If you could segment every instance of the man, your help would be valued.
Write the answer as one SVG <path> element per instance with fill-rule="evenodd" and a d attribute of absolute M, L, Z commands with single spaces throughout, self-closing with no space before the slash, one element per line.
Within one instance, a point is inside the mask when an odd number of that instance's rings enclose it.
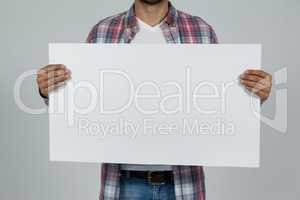
<path fill-rule="evenodd" d="M 217 43 L 217 38 L 212 27 L 200 18 L 176 10 L 168 0 L 135 0 L 134 4 L 129 11 L 104 19 L 94 26 L 87 39 L 87 43 L 190 43 L 213 44 Z M 117 164 L 102 164 L 102 170 L 100 200 L 142 200 L 154 199 L 171 200 L 205 200 L 205 188 L 203 168 L 195 166 L 142 165 Z M 58 64 L 50 64 L 39 70 L 37 80 L 41 95 L 45 98 L 48 98 L 48 93 L 62 85 L 71 75 L 70 71 L 64 65 Z M 256 94 L 261 98 L 262 102 L 268 98 L 271 88 L 271 75 L 261 70 L 248 70 L 240 76 L 241 82 L 247 89 Z M 149 59 L 156 59 L 149 56 Z"/>

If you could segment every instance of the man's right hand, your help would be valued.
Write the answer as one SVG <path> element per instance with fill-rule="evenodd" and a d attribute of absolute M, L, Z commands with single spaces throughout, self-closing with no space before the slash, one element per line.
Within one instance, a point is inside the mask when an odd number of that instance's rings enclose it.
<path fill-rule="evenodd" d="M 49 64 L 39 70 L 37 74 L 37 82 L 41 95 L 45 97 L 48 97 L 49 92 L 63 85 L 64 85 L 65 81 L 70 78 L 71 74 L 71 71 L 67 69 L 65 65 L 59 64 Z"/>

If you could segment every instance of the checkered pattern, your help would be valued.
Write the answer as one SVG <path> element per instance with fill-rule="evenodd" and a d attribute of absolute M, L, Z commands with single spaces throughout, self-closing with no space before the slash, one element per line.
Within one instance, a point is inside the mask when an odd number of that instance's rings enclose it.
<path fill-rule="evenodd" d="M 161 24 L 161 28 L 165 38 L 168 43 L 190 43 L 213 44 L 218 42 L 215 33 L 210 25 L 209 25 L 199 17 L 192 16 L 183 12 L 176 10 L 170 3 L 168 15 Z M 129 11 L 125 12 L 106 18 L 95 25 L 89 34 L 87 40 L 88 43 L 130 43 L 139 29 L 134 10 L 134 6 L 132 6 Z M 195 166 L 173 166 L 174 181 L 176 200 L 205 200 L 205 185 L 203 168 Z M 118 164 L 110 164 L 106 163 L 102 165 L 100 200 L 119 200 L 120 185 L 119 183 L 120 165 Z"/>

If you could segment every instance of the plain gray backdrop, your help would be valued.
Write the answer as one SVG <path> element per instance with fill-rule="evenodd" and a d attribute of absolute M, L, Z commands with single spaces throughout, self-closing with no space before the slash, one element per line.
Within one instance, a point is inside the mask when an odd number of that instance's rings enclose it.
<path fill-rule="evenodd" d="M 29 0 L 25 1 L 17 0 L 1 0 L 0 13 L 0 62 L 1 66 L 0 79 L 1 86 L 0 99 L 1 106 L 0 133 L 0 200 L 20 199 L 33 200 L 97 199 L 99 188 L 99 164 L 61 163 L 48 162 L 48 119 L 47 114 L 37 115 L 26 114 L 19 109 L 15 103 L 13 95 L 13 90 L 16 79 L 23 72 L 30 69 L 36 69 L 48 63 L 48 42 L 83 42 L 92 26 L 105 17 L 128 9 L 133 0 L 87 0 L 83 1 L 65 0 Z M 299 66 L 300 6 L 300 0 L 228 0 L 224 1 L 216 0 L 173 0 L 174 5 L 179 9 L 201 17 L 214 27 L 221 43 L 261 43 L 263 47 L 263 66 L 266 71 L 272 73 L 283 67 L 288 67 L 288 84 L 281 86 L 288 89 L 288 128 L 287 133 L 283 134 L 262 123 L 261 132 L 261 167 L 257 169 L 245 168 L 205 168 L 206 174 L 207 200 L 264 200 L 268 199 L 277 200 L 285 199 L 290 200 L 299 199 L 300 194 L 299 157 L 299 100 Z M 39 108 L 45 106 L 37 93 L 35 77 L 30 77 L 23 83 L 21 96 L 24 102 L 31 107 Z M 263 114 L 272 118 L 274 112 L 275 99 L 273 94 L 270 99 L 263 107 Z"/>

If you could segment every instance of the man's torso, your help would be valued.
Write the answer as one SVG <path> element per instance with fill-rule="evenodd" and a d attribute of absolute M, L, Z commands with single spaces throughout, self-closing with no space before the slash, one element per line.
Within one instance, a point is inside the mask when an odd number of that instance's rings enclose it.
<path fill-rule="evenodd" d="M 217 39 L 212 27 L 200 18 L 185 13 L 177 10 L 170 4 L 167 17 L 161 22 L 160 27 L 161 31 L 166 43 L 185 43 L 212 44 L 217 43 Z M 128 43 L 135 42 L 135 38 L 140 30 L 137 20 L 134 13 L 134 6 L 129 11 L 104 19 L 94 26 L 87 39 L 87 43 Z M 174 176 L 174 185 L 176 200 L 205 200 L 205 188 L 203 168 L 199 166 L 171 166 Z M 120 176 L 121 164 L 111 164 L 108 163 L 102 164 L 100 200 L 115 200 L 119 199 L 120 189 Z"/>

